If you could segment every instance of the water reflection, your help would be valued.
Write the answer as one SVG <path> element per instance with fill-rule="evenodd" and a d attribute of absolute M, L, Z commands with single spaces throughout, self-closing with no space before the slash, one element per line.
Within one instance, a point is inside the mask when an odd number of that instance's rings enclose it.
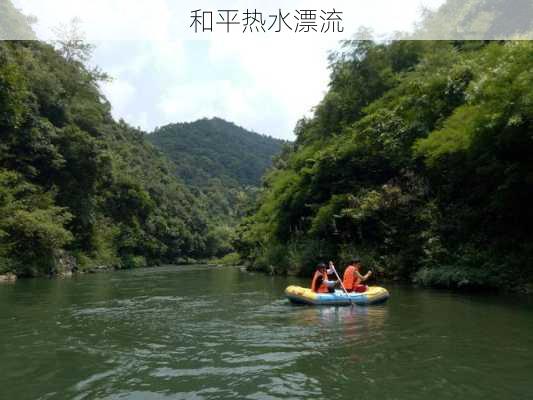
<path fill-rule="evenodd" d="M 220 399 L 224 398 L 261 399 L 356 398 L 411 399 L 496 398 L 531 398 L 531 387 L 533 319 L 529 308 L 505 306 L 444 292 L 423 291 L 398 288 L 389 302 L 383 306 L 328 307 L 292 306 L 283 295 L 288 279 L 244 273 L 236 269 L 170 268 L 141 270 L 59 282 L 40 280 L 0 288 L 0 336 L 9 346 L 0 347 L 0 398 L 83 399 Z M 482 382 L 483 378 L 502 383 L 489 389 Z"/>
<path fill-rule="evenodd" d="M 388 308 L 383 305 L 370 307 L 358 306 L 330 307 L 324 306 L 323 307 L 315 306 L 293 306 L 295 312 L 293 313 L 295 321 L 303 325 L 316 325 L 326 327 L 330 329 L 333 327 L 341 328 L 348 335 L 363 329 L 377 330 L 384 326 L 387 316 Z"/>

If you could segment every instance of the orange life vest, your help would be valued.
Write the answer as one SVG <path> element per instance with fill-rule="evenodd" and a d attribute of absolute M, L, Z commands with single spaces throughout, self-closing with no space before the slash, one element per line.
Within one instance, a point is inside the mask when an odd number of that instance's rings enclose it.
<path fill-rule="evenodd" d="M 343 279 L 343 284 L 346 290 L 349 291 L 353 291 L 360 283 L 360 279 L 356 272 L 356 270 L 355 266 L 351 265 L 349 265 L 344 272 Z"/>
<path fill-rule="evenodd" d="M 325 282 L 327 281 L 327 274 L 325 271 L 321 273 L 318 269 L 314 274 L 311 285 L 311 289 L 315 292 L 320 293 L 329 293 L 329 290 Z M 322 281 L 320 285 L 317 287 L 318 277 L 322 277 Z"/>

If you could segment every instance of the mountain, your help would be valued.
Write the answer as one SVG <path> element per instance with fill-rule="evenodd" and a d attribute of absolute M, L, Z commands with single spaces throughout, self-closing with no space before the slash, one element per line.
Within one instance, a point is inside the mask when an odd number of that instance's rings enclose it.
<path fill-rule="evenodd" d="M 140 266 L 163 262 L 172 262 L 185 257 L 208 257 L 218 253 L 216 241 L 211 227 L 208 204 L 174 176 L 175 166 L 146 141 L 146 134 L 112 118 L 109 103 L 99 90 L 99 83 L 107 77 L 99 71 L 88 67 L 83 62 L 91 48 L 79 42 L 65 43 L 69 48 L 59 48 L 37 41 L 0 41 L 0 273 L 13 272 L 19 275 L 34 275 L 54 273 L 67 255 L 75 258 L 79 268 L 103 265 L 122 267 Z"/>
<path fill-rule="evenodd" d="M 272 163 L 272 158 L 281 152 L 284 141 L 252 132 L 219 118 L 197 120 L 191 123 L 180 123 L 167 125 L 157 129 L 146 138 L 172 160 L 176 166 L 176 175 L 189 185 L 204 188 L 217 179 L 226 187 L 260 186 L 262 176 Z"/>
<path fill-rule="evenodd" d="M 413 281 L 422 284 L 451 287 L 526 288 L 533 280 L 531 261 L 533 257 L 533 165 L 531 155 L 533 151 L 533 43 L 526 41 L 497 42 L 455 41 L 401 41 L 386 43 L 354 41 L 345 43 L 344 52 L 332 58 L 330 87 L 311 118 L 301 120 L 296 129 L 297 139 L 293 149 L 284 153 L 265 178 L 264 192 L 254 214 L 242 222 L 236 244 L 241 255 L 255 268 L 268 270 L 274 265 L 280 273 L 310 274 L 317 262 L 332 259 L 343 263 L 356 254 L 380 276 Z"/>
<path fill-rule="evenodd" d="M 210 219 L 216 226 L 212 232 L 210 245 L 219 255 L 232 250 L 231 240 L 234 236 L 234 230 L 239 221 L 253 205 L 258 195 L 262 176 L 272 164 L 272 160 L 278 156 L 286 146 L 288 142 L 255 133 L 219 118 L 197 120 L 191 123 L 170 124 L 157 129 L 151 134 L 145 137 L 173 162 L 175 176 L 186 184 L 200 202 L 206 204 Z"/>
<path fill-rule="evenodd" d="M 22 277 L 57 273 L 67 265 L 87 270 L 101 265 L 126 268 L 225 255 L 232 250 L 230 242 L 231 229 L 253 193 L 246 185 L 259 185 L 260 176 L 270 164 L 270 158 L 281 148 L 281 141 L 248 132 L 234 125 L 218 119 L 165 127 L 151 136 L 111 117 L 111 106 L 100 90 L 100 83 L 108 79 L 107 74 L 86 65 L 93 47 L 78 40 L 62 40 L 53 45 L 37 41 L 0 41 L 0 274 L 13 273 Z M 6 23 L 0 35 L 32 33 L 29 19 L 25 17 L 6 0 L 1 0 L 0 5 L 13 24 Z M 171 149 L 176 165 L 146 139 L 168 140 L 174 128 L 182 139 Z"/>

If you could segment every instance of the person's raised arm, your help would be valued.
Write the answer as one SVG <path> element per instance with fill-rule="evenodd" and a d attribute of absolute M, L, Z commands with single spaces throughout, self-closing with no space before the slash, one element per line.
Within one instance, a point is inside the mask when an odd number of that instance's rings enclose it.
<path fill-rule="evenodd" d="M 365 274 L 364 279 L 366 281 L 368 279 L 372 276 L 372 271 L 370 270 Z"/>
<path fill-rule="evenodd" d="M 368 279 L 372 276 L 372 272 L 370 269 L 364 276 L 359 273 L 361 272 L 357 271 L 356 270 L 356 274 L 361 281 L 362 282 L 366 281 Z"/>

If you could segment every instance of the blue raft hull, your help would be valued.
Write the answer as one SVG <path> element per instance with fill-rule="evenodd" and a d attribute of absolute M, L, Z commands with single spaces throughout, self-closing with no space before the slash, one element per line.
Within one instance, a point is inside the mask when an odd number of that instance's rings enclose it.
<path fill-rule="evenodd" d="M 369 287 L 367 291 L 362 293 L 345 293 L 341 290 L 336 290 L 332 293 L 316 293 L 311 290 L 312 289 L 295 286 L 290 286 L 286 288 L 285 293 L 288 299 L 295 304 L 318 305 L 327 305 L 342 306 L 354 304 L 361 305 L 371 305 L 380 304 L 386 302 L 390 296 L 389 292 L 384 288 L 375 286 Z"/>

